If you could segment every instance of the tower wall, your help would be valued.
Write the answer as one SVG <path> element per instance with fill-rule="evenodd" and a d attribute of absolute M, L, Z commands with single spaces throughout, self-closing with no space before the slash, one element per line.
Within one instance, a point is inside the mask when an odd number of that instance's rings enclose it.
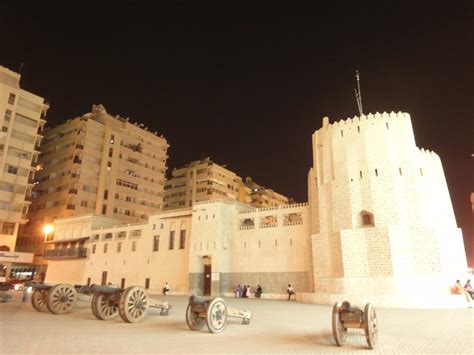
<path fill-rule="evenodd" d="M 384 298 L 386 305 L 402 300 L 401 293 L 413 293 L 411 283 L 429 279 L 429 283 L 446 284 L 445 292 L 451 282 L 466 272 L 467 266 L 461 232 L 457 227 L 447 185 L 440 159 L 435 153 L 416 147 L 410 116 L 406 113 L 396 113 L 359 116 L 330 124 L 327 118 L 323 118 L 323 127 L 313 134 L 313 167 L 309 175 L 309 200 L 311 204 L 313 256 L 315 292 L 322 294 L 366 295 L 371 297 L 376 294 Z"/>

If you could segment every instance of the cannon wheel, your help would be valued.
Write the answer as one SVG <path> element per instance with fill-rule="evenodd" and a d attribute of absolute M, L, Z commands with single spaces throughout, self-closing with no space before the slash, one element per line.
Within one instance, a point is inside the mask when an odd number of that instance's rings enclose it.
<path fill-rule="evenodd" d="M 116 301 L 113 300 L 109 295 L 101 294 L 94 294 L 91 304 L 92 311 L 95 317 L 101 320 L 111 320 L 116 318 L 119 314 L 119 306 Z"/>
<path fill-rule="evenodd" d="M 48 291 L 43 290 L 35 289 L 32 294 L 31 299 L 31 303 L 34 309 L 35 309 L 40 312 L 48 312 L 47 303 L 46 305 Z"/>
<path fill-rule="evenodd" d="M 68 284 L 57 284 L 50 289 L 47 295 L 46 302 L 47 307 L 50 312 L 54 314 L 65 314 L 70 312 L 75 304 L 77 300 L 77 293 L 74 287 Z"/>
<path fill-rule="evenodd" d="M 142 287 L 136 286 L 131 286 L 126 289 L 123 293 L 120 298 L 119 305 L 119 313 L 122 319 L 127 322 L 132 323 L 140 322 L 146 315 L 149 304 L 149 298 L 147 292 Z"/>
<path fill-rule="evenodd" d="M 370 349 L 374 349 L 377 343 L 378 339 L 378 326 L 375 309 L 370 303 L 366 303 L 364 310 L 364 326 L 365 334 L 368 345 Z"/>
<path fill-rule="evenodd" d="M 336 302 L 333 307 L 332 318 L 332 330 L 334 338 L 338 346 L 342 346 L 346 341 L 347 337 L 347 328 L 344 327 L 342 322 L 341 320 L 340 313 L 339 311 L 342 305 L 342 303 L 340 302 Z"/>
<path fill-rule="evenodd" d="M 193 312 L 192 309 L 192 305 L 189 303 L 186 310 L 186 322 L 189 328 L 194 331 L 201 330 L 205 323 L 205 319 L 200 317 L 199 316 L 199 312 Z"/>
<path fill-rule="evenodd" d="M 209 305 L 207 310 L 206 321 L 208 327 L 211 333 L 218 333 L 222 331 L 225 327 L 227 322 L 227 307 L 224 299 L 218 297 L 213 299 Z"/>

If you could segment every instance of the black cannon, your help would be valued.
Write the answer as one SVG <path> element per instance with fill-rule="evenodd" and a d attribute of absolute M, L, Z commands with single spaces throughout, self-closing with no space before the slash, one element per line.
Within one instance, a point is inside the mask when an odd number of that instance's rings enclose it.
<path fill-rule="evenodd" d="M 364 329 L 367 342 L 370 349 L 374 349 L 378 339 L 378 326 L 375 309 L 370 303 L 367 303 L 363 311 L 358 306 L 353 306 L 347 301 L 334 303 L 332 317 L 332 327 L 333 335 L 338 346 L 342 346 L 346 342 L 347 336 L 347 328 L 353 328 Z"/>
<path fill-rule="evenodd" d="M 188 305 L 186 311 L 186 322 L 191 330 L 201 330 L 206 322 L 208 328 L 211 333 L 218 333 L 225 329 L 227 322 L 227 317 L 242 318 L 242 324 L 249 324 L 252 316 L 251 311 L 243 311 L 227 307 L 225 300 L 219 297 L 211 299 L 206 299 L 192 295 L 189 299 Z"/>
<path fill-rule="evenodd" d="M 132 286 L 124 289 L 118 287 L 93 285 L 87 286 L 63 284 L 54 285 L 42 284 L 31 284 L 34 289 L 31 299 L 31 302 L 34 308 L 41 312 L 49 311 L 54 314 L 65 314 L 70 312 L 74 306 L 78 298 L 78 294 L 89 296 L 92 295 L 91 304 L 92 311 L 95 317 L 101 320 L 110 320 L 115 318 L 120 314 L 121 318 L 126 322 L 133 323 L 141 321 L 146 315 L 148 307 L 161 308 L 160 315 L 167 315 L 172 306 L 167 302 L 160 302 L 149 298 L 148 294 L 142 287 L 136 286 Z"/>

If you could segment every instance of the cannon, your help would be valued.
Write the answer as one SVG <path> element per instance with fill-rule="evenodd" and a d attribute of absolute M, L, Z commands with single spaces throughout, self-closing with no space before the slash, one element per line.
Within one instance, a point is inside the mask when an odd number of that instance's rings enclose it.
<path fill-rule="evenodd" d="M 352 306 L 348 301 L 334 303 L 332 317 L 332 327 L 333 335 L 338 346 L 342 346 L 346 342 L 347 336 L 347 328 L 353 328 L 364 329 L 366 340 L 370 349 L 374 349 L 378 339 L 378 326 L 375 309 L 370 303 L 366 304 L 363 310 L 356 306 Z"/>
<path fill-rule="evenodd" d="M 63 284 L 54 285 L 42 284 L 31 284 L 34 289 L 31 299 L 32 306 L 38 311 L 43 312 L 49 311 L 54 314 L 65 314 L 70 312 L 74 306 L 78 298 L 78 294 L 92 296 L 91 303 L 92 312 L 97 319 L 104 320 L 111 320 L 120 315 L 123 320 L 130 323 L 135 323 L 141 321 L 146 315 L 148 307 L 160 308 L 160 315 L 167 315 L 172 306 L 167 302 L 160 302 L 149 298 L 148 294 L 142 287 L 136 286 L 132 286 L 125 289 L 112 286 L 105 286 L 93 285 L 87 286 Z"/>
<path fill-rule="evenodd" d="M 171 306 L 167 301 L 162 302 L 152 299 L 148 295 L 145 289 L 139 286 L 132 286 L 125 289 L 116 287 L 92 285 L 86 290 L 93 294 L 91 305 L 93 314 L 100 320 L 108 320 L 116 318 L 119 314 L 124 321 L 131 323 L 141 322 L 146 315 L 149 307 L 160 309 L 160 315 L 168 315 Z"/>
<path fill-rule="evenodd" d="M 228 307 L 224 299 L 218 297 L 211 299 L 206 299 L 192 295 L 189 299 L 188 305 L 186 311 L 186 321 L 189 328 L 194 331 L 201 330 L 206 322 L 208 328 L 211 333 L 219 333 L 225 329 L 227 322 L 227 317 L 242 318 L 242 324 L 249 324 L 252 316 L 251 311 L 242 311 Z"/>

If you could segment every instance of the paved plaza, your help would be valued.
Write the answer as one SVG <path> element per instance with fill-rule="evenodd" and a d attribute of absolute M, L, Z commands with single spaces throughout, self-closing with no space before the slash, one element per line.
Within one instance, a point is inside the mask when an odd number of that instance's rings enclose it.
<path fill-rule="evenodd" d="M 30 303 L 21 303 L 21 292 L 15 292 L 9 303 L 0 303 L 0 354 L 25 353 L 39 354 L 60 353 L 271 353 L 345 353 L 362 354 L 366 353 L 403 354 L 435 353 L 440 354 L 473 354 L 474 309 L 416 310 L 376 309 L 379 323 L 379 341 L 375 351 L 368 349 L 363 330 L 349 330 L 347 344 L 341 348 L 336 346 L 331 332 L 331 321 L 332 307 L 279 300 L 244 299 L 226 298 L 228 306 L 253 312 L 253 318 L 250 325 L 242 325 L 238 319 L 230 318 L 227 327 L 221 334 L 210 334 L 205 326 L 202 331 L 190 331 L 185 321 L 186 297 L 178 296 L 151 296 L 156 299 L 169 301 L 173 308 L 168 316 L 160 316 L 158 309 L 149 309 L 148 316 L 140 323 L 131 324 L 123 322 L 120 317 L 113 321 L 100 321 L 93 316 L 86 296 L 81 296 L 72 313 L 64 315 L 35 312 Z"/>

